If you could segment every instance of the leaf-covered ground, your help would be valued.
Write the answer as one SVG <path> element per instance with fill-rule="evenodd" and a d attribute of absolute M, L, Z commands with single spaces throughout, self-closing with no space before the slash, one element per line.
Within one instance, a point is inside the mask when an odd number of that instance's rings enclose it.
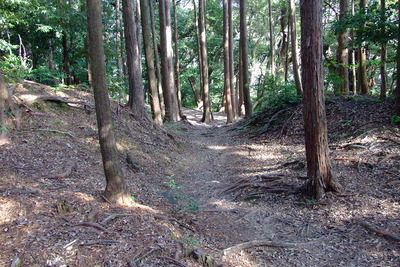
<path fill-rule="evenodd" d="M 26 81 L 13 89 L 21 110 L 21 125 L 19 130 L 10 132 L 11 140 L 0 145 L 0 241 L 0 266 L 121 266 L 396 266 L 400 264 L 400 221 L 400 171 L 400 133 L 396 124 L 390 124 L 392 102 L 379 102 L 372 98 L 327 97 L 327 109 L 331 156 L 335 174 L 345 189 L 340 195 L 329 194 L 319 202 L 305 198 L 297 192 L 306 177 L 301 105 L 295 105 L 279 110 L 267 110 L 233 126 L 225 126 L 223 114 L 214 114 L 216 124 L 204 125 L 199 123 L 201 111 L 185 109 L 189 122 L 165 125 L 166 132 L 133 120 L 128 110 L 114 102 L 112 106 L 121 164 L 130 190 L 138 205 L 131 207 L 113 206 L 100 197 L 105 184 L 98 142 L 92 96 L 90 92 L 71 89 L 56 91 L 42 85 Z M 57 96 L 59 101 L 44 100 L 29 103 L 33 95 Z"/>

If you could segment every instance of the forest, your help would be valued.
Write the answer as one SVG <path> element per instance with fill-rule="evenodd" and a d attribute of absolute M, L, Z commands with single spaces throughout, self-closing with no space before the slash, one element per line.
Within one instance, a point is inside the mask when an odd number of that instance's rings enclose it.
<path fill-rule="evenodd" d="M 3 245 L 0 255 L 0 266 L 377 266 L 397 266 L 400 262 L 400 131 L 400 1 L 386 0 L 208 0 L 0 0 L 0 241 Z"/>

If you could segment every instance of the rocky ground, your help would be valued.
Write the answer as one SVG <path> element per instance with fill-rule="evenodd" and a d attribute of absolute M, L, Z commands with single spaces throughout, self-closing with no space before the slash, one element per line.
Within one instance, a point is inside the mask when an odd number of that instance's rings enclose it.
<path fill-rule="evenodd" d="M 0 266 L 291 266 L 400 266 L 400 194 L 400 174 L 399 170 L 400 150 L 400 133 L 397 125 L 390 122 L 392 102 L 379 102 L 372 98 L 340 97 L 327 97 L 327 110 L 331 155 L 334 173 L 345 190 L 338 195 L 329 194 L 319 202 L 306 198 L 296 190 L 306 181 L 301 105 L 291 105 L 279 110 L 267 110 L 234 125 L 226 126 L 223 114 L 214 114 L 215 122 L 211 126 L 199 123 L 201 111 L 185 109 L 188 122 L 164 125 L 166 132 L 132 120 L 129 110 L 114 102 L 112 106 L 121 164 L 131 193 L 138 204 L 131 207 L 112 206 L 100 197 L 105 185 L 97 136 L 92 96 L 90 92 L 76 89 L 55 90 L 39 84 L 26 81 L 13 89 L 21 110 L 20 129 L 12 132 L 10 141 L 0 145 L 0 243 Z"/>

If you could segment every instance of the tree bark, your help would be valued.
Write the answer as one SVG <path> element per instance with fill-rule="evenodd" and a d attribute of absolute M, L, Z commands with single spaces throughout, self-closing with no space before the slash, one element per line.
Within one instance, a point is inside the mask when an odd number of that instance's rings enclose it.
<path fill-rule="evenodd" d="M 228 23 L 229 27 L 229 60 L 230 82 L 230 92 L 229 97 L 231 98 L 232 120 L 235 121 L 237 117 L 236 112 L 236 103 L 234 85 L 234 45 L 233 24 L 233 17 L 232 0 L 228 0 L 228 15 L 229 19 Z"/>
<path fill-rule="evenodd" d="M 273 0 L 268 0 L 269 18 L 269 26 L 270 52 L 271 76 L 275 77 L 275 59 L 274 42 L 273 34 L 272 15 L 272 6 L 271 1 Z"/>
<path fill-rule="evenodd" d="M 246 0 L 241 0 L 240 3 L 240 40 L 242 67 L 242 80 L 243 94 L 243 98 L 245 109 L 245 116 L 248 117 L 252 114 L 252 108 L 250 96 L 249 74 L 248 53 L 248 41 L 246 19 L 247 14 L 246 5 Z"/>
<path fill-rule="evenodd" d="M 70 63 L 71 65 L 69 54 L 68 38 L 67 33 L 68 32 L 64 31 L 62 33 L 62 37 L 63 55 L 63 66 L 65 77 L 65 82 L 67 86 L 68 86 L 72 85 L 72 81 L 70 69 Z"/>
<path fill-rule="evenodd" d="M 230 29 L 229 20 L 229 0 L 223 0 L 223 36 L 224 58 L 224 90 L 225 108 L 225 112 L 227 116 L 227 122 L 228 124 L 233 122 L 232 106 L 231 91 L 232 89 L 231 82 L 230 53 L 230 32 L 229 27 Z"/>
<path fill-rule="evenodd" d="M 154 14 L 154 10 L 152 0 L 147 0 L 149 5 L 148 4 L 150 11 L 150 17 L 152 34 L 153 40 L 153 44 L 155 63 L 156 68 L 157 84 L 157 90 L 159 95 L 160 105 L 161 110 L 163 119 L 165 116 L 165 108 L 163 94 L 162 83 L 161 66 L 159 56 L 159 52 L 157 44 L 157 36 L 155 24 Z"/>
<path fill-rule="evenodd" d="M 340 186 L 337 182 L 332 171 L 331 166 L 328 146 L 325 107 L 324 87 L 322 41 L 322 0 L 301 0 L 301 48 L 302 76 L 304 107 L 303 111 L 304 115 L 305 141 L 307 164 L 307 173 L 309 180 L 307 186 L 307 194 L 317 199 L 322 198 L 327 191 L 339 191 Z"/>
<path fill-rule="evenodd" d="M 152 116 L 155 123 L 162 126 L 162 114 L 160 106 L 158 90 L 157 89 L 157 80 L 155 72 L 154 59 L 154 50 L 152 46 L 151 34 L 150 23 L 150 14 L 148 0 L 140 0 L 142 26 L 143 42 L 146 61 L 147 73 L 150 95 L 150 103 L 152 112 Z"/>
<path fill-rule="evenodd" d="M 202 69 L 202 89 L 203 111 L 203 116 L 200 122 L 209 123 L 212 121 L 211 107 L 210 103 L 209 88 L 208 57 L 207 52 L 206 33 L 205 12 L 205 0 L 199 0 L 199 23 L 200 41 Z"/>
<path fill-rule="evenodd" d="M 174 122 L 179 121 L 178 107 L 177 100 L 174 78 L 173 62 L 172 41 L 172 35 L 170 17 L 170 9 L 169 0 L 159 0 L 159 6 L 161 45 L 161 53 L 162 75 L 163 92 L 164 96 L 165 112 L 165 120 Z"/>
<path fill-rule="evenodd" d="M 120 4 L 120 0 L 115 0 L 116 18 L 116 62 L 117 72 L 118 78 L 122 79 L 123 77 L 123 68 L 121 46 L 121 42 L 122 38 L 121 33 L 122 24 L 121 19 L 122 21 L 121 15 Z"/>
<path fill-rule="evenodd" d="M 297 35 L 296 22 L 295 1 L 293 0 L 289 0 L 290 9 L 289 16 L 289 20 L 291 40 L 291 48 L 293 72 L 294 80 L 295 82 L 297 95 L 301 96 L 302 94 L 302 89 L 300 73 L 298 61 L 299 54 L 298 52 Z"/>
<path fill-rule="evenodd" d="M 127 64 L 129 87 L 129 96 L 128 105 L 131 109 L 134 115 L 135 119 L 148 119 L 145 109 L 144 98 L 143 85 L 141 71 L 141 60 L 139 52 L 139 46 L 137 40 L 137 27 L 135 19 L 134 9 L 132 0 L 122 0 L 123 10 L 123 17 L 125 38 L 125 42 L 127 57 Z"/>
<path fill-rule="evenodd" d="M 1 73 L 0 74 L 0 145 L 2 142 L 2 140 L 7 140 L 8 138 L 10 129 L 12 126 L 11 120 L 10 119 L 8 114 L 7 116 L 7 111 L 13 112 L 14 110 L 13 103 L 11 99 L 7 88 L 5 82 Z"/>
<path fill-rule="evenodd" d="M 369 94 L 369 90 L 367 73 L 366 60 L 366 49 L 365 44 L 364 42 L 359 45 L 358 50 L 358 82 L 360 90 L 359 90 L 361 94 Z M 365 9 L 367 5 L 367 4 L 366 0 L 360 0 L 359 8 L 360 7 L 365 13 Z M 360 28 L 364 28 L 363 24 Z"/>
<path fill-rule="evenodd" d="M 381 45 L 381 49 L 380 53 L 381 55 L 380 74 L 381 78 L 380 93 L 380 99 L 383 100 L 386 98 L 387 86 L 387 76 L 386 74 L 387 70 L 386 66 L 387 56 L 387 41 L 382 41 Z M 386 20 L 385 11 L 386 13 L 386 0 L 382 0 L 380 1 L 381 5 L 381 20 L 384 21 Z"/>
<path fill-rule="evenodd" d="M 202 83 L 203 81 L 202 65 L 201 56 L 201 52 L 200 39 L 201 39 L 200 35 L 199 24 L 199 20 L 197 14 L 196 0 L 193 0 L 194 19 L 195 24 L 196 28 L 196 38 L 197 46 L 198 62 L 200 81 L 200 88 L 201 88 L 200 92 L 202 95 L 202 91 L 201 91 L 203 87 Z"/>
<path fill-rule="evenodd" d="M 395 114 L 396 112 L 397 116 L 400 116 L 400 25 L 399 23 L 398 29 L 398 33 L 397 49 L 396 57 L 397 61 L 397 79 L 395 93 Z M 400 0 L 398 3 L 398 18 L 400 22 Z"/>
<path fill-rule="evenodd" d="M 337 41 L 338 41 L 337 56 L 337 61 L 338 65 L 337 70 L 339 78 L 342 80 L 338 91 L 342 94 L 349 94 L 349 83 L 348 60 L 348 52 L 347 43 L 348 35 L 347 30 L 348 29 L 344 28 L 338 32 Z M 349 10 L 349 0 L 340 0 L 340 9 L 339 20 L 342 21 L 347 14 Z"/>
<path fill-rule="evenodd" d="M 182 100 L 181 93 L 180 64 L 179 52 L 178 33 L 177 10 L 176 5 L 176 0 L 173 0 L 174 18 L 174 34 L 175 54 L 175 80 L 177 95 L 177 101 L 179 111 L 179 115 L 181 119 L 185 119 L 186 118 L 183 113 L 182 110 Z"/>
<path fill-rule="evenodd" d="M 132 201 L 127 189 L 120 165 L 119 166 L 118 156 L 115 139 L 113 131 L 110 103 L 107 86 L 105 60 L 102 30 L 101 5 L 100 0 L 87 0 L 87 12 L 89 43 L 89 54 L 92 65 L 92 69 L 94 96 L 95 103 L 100 145 L 107 185 L 103 194 L 105 198 L 111 202 L 121 204 L 128 204 Z"/>

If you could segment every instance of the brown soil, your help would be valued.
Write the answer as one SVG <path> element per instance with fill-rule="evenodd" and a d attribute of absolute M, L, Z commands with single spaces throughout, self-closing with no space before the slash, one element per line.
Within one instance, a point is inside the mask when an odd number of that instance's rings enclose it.
<path fill-rule="evenodd" d="M 301 105 L 288 106 L 285 110 L 267 110 L 232 126 L 226 126 L 223 114 L 214 114 L 215 122 L 212 126 L 199 123 L 201 111 L 185 109 L 189 122 L 165 125 L 168 134 L 133 120 L 128 110 L 116 103 L 112 105 L 121 163 L 130 191 L 138 204 L 132 207 L 112 206 L 100 197 L 105 184 L 98 142 L 91 92 L 68 89 L 59 92 L 42 85 L 26 81 L 13 91 L 21 100 L 29 94 L 58 96 L 73 102 L 69 103 L 45 100 L 21 105 L 21 128 L 10 133 L 11 139 L 0 144 L 0 240 L 0 266 L 38 266 L 216 266 L 220 264 L 226 266 L 400 266 L 400 194 L 400 134 L 396 125 L 390 123 L 391 102 L 378 102 L 371 98 L 354 98 L 330 97 L 327 103 L 331 155 L 336 176 L 346 190 L 338 195 L 328 194 L 319 202 L 305 198 L 297 190 L 305 181 L 306 175 L 301 110 Z M 226 249 L 249 240 L 248 248 Z M 127 163 L 127 153 L 134 162 Z"/>

